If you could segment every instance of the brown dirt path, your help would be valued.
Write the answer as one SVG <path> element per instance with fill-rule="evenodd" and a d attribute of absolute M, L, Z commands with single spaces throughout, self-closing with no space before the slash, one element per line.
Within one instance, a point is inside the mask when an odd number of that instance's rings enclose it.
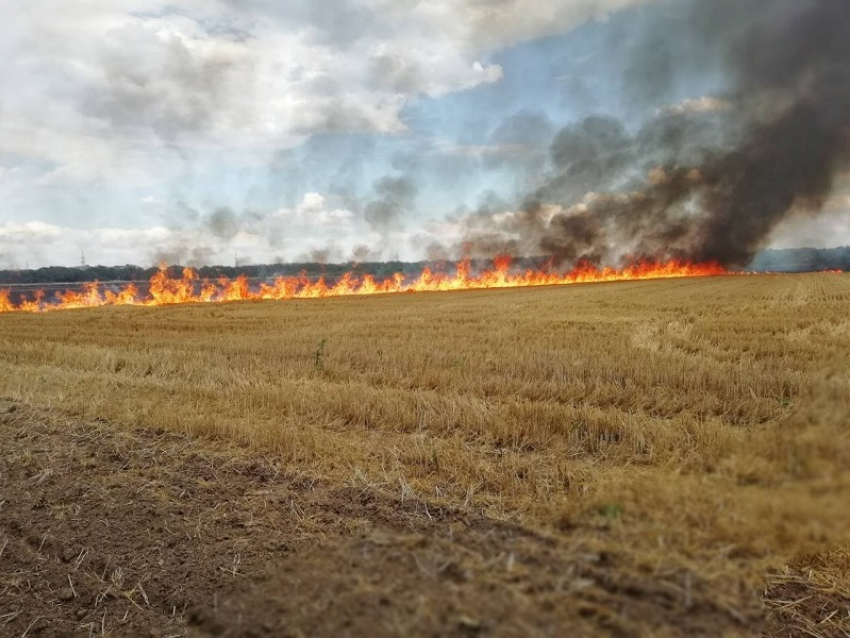
<path fill-rule="evenodd" d="M 591 551 L 580 528 L 554 537 L 466 512 L 444 510 L 363 487 L 333 487 L 227 443 L 156 431 L 120 431 L 105 423 L 85 423 L 23 405 L 0 401 L 0 636 L 408 636 L 757 635 L 762 628 L 762 605 L 744 601 L 739 609 L 717 609 L 695 574 L 639 574 L 629 569 L 626 548 L 621 553 Z"/>

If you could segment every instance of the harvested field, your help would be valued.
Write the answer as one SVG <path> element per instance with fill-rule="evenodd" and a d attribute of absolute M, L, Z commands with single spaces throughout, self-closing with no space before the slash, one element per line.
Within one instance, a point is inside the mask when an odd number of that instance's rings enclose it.
<path fill-rule="evenodd" d="M 141 308 L 132 306 L 0 317 L 0 434 L 4 445 L 0 481 L 0 635 L 715 635 L 850 636 L 847 548 L 850 541 L 850 366 L 850 275 L 813 275 L 735 276 L 529 289 Z"/>

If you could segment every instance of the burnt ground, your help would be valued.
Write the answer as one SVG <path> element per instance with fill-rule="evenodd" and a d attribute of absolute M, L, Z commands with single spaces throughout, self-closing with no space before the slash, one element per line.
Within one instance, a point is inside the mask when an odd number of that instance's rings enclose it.
<path fill-rule="evenodd" d="M 105 423 L 88 423 L 0 400 L 0 636 L 408 636 L 758 635 L 765 627 L 761 601 L 743 601 L 739 609 L 717 609 L 696 574 L 641 575 L 628 567 L 627 556 L 586 550 L 579 529 L 554 538 L 525 528 L 379 493 L 368 487 L 333 487 L 230 444 L 158 431 L 120 431 Z"/>

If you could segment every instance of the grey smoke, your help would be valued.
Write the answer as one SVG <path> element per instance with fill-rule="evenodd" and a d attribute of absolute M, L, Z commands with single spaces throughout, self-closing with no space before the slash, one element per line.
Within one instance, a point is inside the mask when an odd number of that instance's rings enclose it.
<path fill-rule="evenodd" d="M 373 230 L 384 233 L 396 227 L 403 214 L 413 210 L 418 190 L 412 179 L 406 176 L 384 176 L 375 182 L 373 187 L 377 197 L 368 203 L 364 209 L 364 218 Z"/>
<path fill-rule="evenodd" d="M 181 199 L 177 199 L 173 204 L 168 206 L 166 211 L 162 212 L 162 219 L 169 228 L 181 230 L 183 229 L 195 227 L 201 219 L 201 214 L 198 210 Z"/>
<path fill-rule="evenodd" d="M 660 23 L 647 29 L 643 42 L 633 46 L 634 60 L 625 90 L 638 104 L 650 98 L 643 91 L 666 93 L 676 82 L 676 76 L 706 69 L 712 63 L 720 64 L 729 81 L 726 93 L 718 96 L 730 104 L 727 110 L 674 109 L 658 113 L 633 136 L 615 119 L 594 116 L 560 130 L 550 148 L 550 173 L 522 201 L 521 211 L 497 228 L 483 233 L 473 222 L 470 236 L 475 246 L 512 251 L 523 249 L 546 253 L 563 262 L 607 260 L 616 255 L 627 260 L 676 258 L 717 262 L 734 267 L 746 266 L 781 219 L 800 210 L 816 214 L 831 192 L 836 171 L 847 166 L 850 150 L 850 22 L 846 0 L 693 0 L 675 15 L 672 23 Z"/>
<path fill-rule="evenodd" d="M 216 252 L 211 248 L 204 245 L 191 245 L 183 243 L 174 243 L 168 246 L 159 248 L 151 254 L 151 263 L 154 265 L 164 264 L 169 265 L 183 265 L 193 267 L 208 265 Z"/>
<path fill-rule="evenodd" d="M 528 172 L 538 172 L 545 167 L 548 145 L 555 132 L 555 127 L 547 115 L 541 112 L 524 110 L 509 116 L 499 124 L 490 136 L 490 145 L 495 151 L 484 156 L 484 167 L 491 169 L 504 168 L 517 171 L 521 174 Z"/>
<path fill-rule="evenodd" d="M 224 239 L 231 239 L 240 231 L 240 224 L 235 214 L 228 208 L 217 208 L 208 218 L 207 223 L 209 228 L 215 236 Z"/>
<path fill-rule="evenodd" d="M 383 255 L 380 250 L 377 249 L 364 244 L 361 244 L 354 247 L 351 256 L 351 261 L 358 262 L 376 262 L 381 260 Z"/>

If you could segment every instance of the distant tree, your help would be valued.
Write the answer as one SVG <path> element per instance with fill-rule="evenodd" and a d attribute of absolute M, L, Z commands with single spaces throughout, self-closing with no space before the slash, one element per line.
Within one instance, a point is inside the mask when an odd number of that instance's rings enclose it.
<path fill-rule="evenodd" d="M 346 272 L 353 271 L 358 275 L 371 274 L 379 278 L 388 277 L 400 272 L 408 276 L 417 275 L 428 262 L 423 261 L 409 262 L 395 260 L 384 262 L 324 264 L 312 262 L 234 266 L 204 266 L 197 269 L 200 278 L 214 280 L 224 277 L 231 279 L 241 274 L 254 278 L 267 278 L 275 276 L 298 276 L 302 273 L 313 280 L 323 275 L 331 283 Z M 0 270 L 0 286 L 14 284 L 74 284 L 96 280 L 103 282 L 148 281 L 157 270 L 157 266 L 145 268 L 135 265 L 127 264 L 120 266 L 94 266 L 85 268 L 53 266 L 34 269 L 13 269 Z M 754 271 L 799 272 L 837 269 L 850 271 L 850 246 L 828 249 L 803 248 L 799 249 L 765 250 L 755 257 L 749 268 Z M 520 269 L 539 268 L 547 266 L 546 257 L 526 257 L 514 260 L 514 266 Z M 452 273 L 454 263 L 431 264 L 434 269 Z M 473 270 L 491 265 L 490 260 L 472 260 Z M 173 265 L 168 269 L 172 276 L 180 276 L 183 266 Z"/>

